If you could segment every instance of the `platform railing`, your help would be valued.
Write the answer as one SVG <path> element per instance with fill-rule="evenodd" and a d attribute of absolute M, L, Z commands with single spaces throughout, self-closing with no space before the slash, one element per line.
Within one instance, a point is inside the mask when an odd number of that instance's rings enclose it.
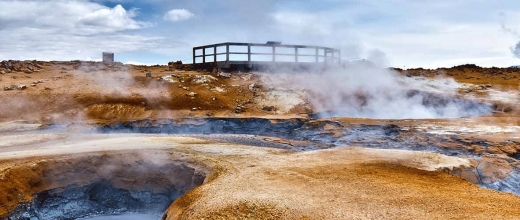
<path fill-rule="evenodd" d="M 269 43 L 265 44 L 255 43 L 245 43 L 227 42 L 223 43 L 194 47 L 193 50 L 193 64 L 197 64 L 196 59 L 201 57 L 203 61 L 198 63 L 210 63 L 225 62 L 227 65 L 230 61 L 230 55 L 247 55 L 247 64 L 252 64 L 252 62 L 277 62 L 276 56 L 293 56 L 296 63 L 300 62 L 298 57 L 314 57 L 315 62 L 320 62 L 320 58 L 323 58 L 323 63 L 331 62 L 335 62 L 339 63 L 341 60 L 341 51 L 338 49 L 318 46 L 296 45 L 285 45 L 277 43 Z M 270 55 L 273 59 L 270 61 L 253 61 L 251 58 L 252 55 Z M 272 48 L 270 53 L 251 52 L 251 47 L 268 47 Z M 230 46 L 242 46 L 247 47 L 247 52 L 230 52 Z M 294 53 L 277 53 L 277 48 L 294 48 Z M 315 49 L 315 54 L 300 54 L 298 49 Z M 217 53 L 217 48 L 225 45 L 225 52 Z M 217 55 L 225 55 L 225 61 L 217 61 Z M 206 57 L 213 57 L 213 62 L 206 62 Z M 206 49 L 212 48 L 213 52 L 209 54 L 206 54 Z M 202 55 L 196 55 L 198 50 L 202 50 Z M 322 50 L 324 54 L 319 54 L 320 50 Z"/>

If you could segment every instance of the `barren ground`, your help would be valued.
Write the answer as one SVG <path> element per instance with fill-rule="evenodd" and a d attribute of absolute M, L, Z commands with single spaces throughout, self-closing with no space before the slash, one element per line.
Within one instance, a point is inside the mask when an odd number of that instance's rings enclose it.
<path fill-rule="evenodd" d="M 465 219 L 516 219 L 520 214 L 519 186 L 514 178 L 520 166 L 520 126 L 517 102 L 519 97 L 520 69 L 487 69 L 471 66 L 463 66 L 450 69 L 430 70 L 417 69 L 400 72 L 405 80 L 432 80 L 442 76 L 454 78 L 460 85 L 458 96 L 493 104 L 493 114 L 455 119 L 414 119 L 392 120 L 345 118 L 310 119 L 309 115 L 315 113 L 306 100 L 295 105 L 284 106 L 280 96 L 270 96 L 273 89 L 263 84 L 255 73 L 218 73 L 186 71 L 173 66 L 155 66 L 151 67 L 77 62 L 32 62 L 14 63 L 16 68 L 0 75 L 0 87 L 14 88 L 0 91 L 0 181 L 0 216 L 6 217 L 21 204 L 32 202 L 39 192 L 72 185 L 86 186 L 102 179 L 120 188 L 134 189 L 173 184 L 188 192 L 173 202 L 165 212 L 164 219 Z M 204 129 L 197 134 L 152 134 L 118 133 L 119 126 L 146 128 L 143 133 L 164 129 L 169 125 L 164 120 L 180 120 L 175 126 L 197 127 L 209 122 L 186 120 L 192 118 L 218 119 L 235 126 L 240 126 L 228 118 L 237 118 L 254 126 L 263 123 L 250 120 L 268 119 L 272 128 L 279 125 L 282 131 L 289 130 L 285 136 L 266 129 L 258 133 L 239 127 L 228 134 L 207 135 Z M 145 175 L 139 167 L 143 164 L 154 168 Z M 102 127 L 114 132 L 99 132 Z M 26 89 L 16 89 L 20 85 L 27 85 Z M 138 167 L 125 172 L 125 167 Z M 153 77 L 145 77 L 148 71 Z M 297 124 L 297 130 L 289 127 Z M 294 130 L 298 136 L 290 136 Z"/>

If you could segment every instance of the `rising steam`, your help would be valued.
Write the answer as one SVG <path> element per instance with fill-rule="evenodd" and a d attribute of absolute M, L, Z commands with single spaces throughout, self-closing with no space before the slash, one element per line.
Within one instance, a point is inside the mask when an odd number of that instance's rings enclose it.
<path fill-rule="evenodd" d="M 447 88 L 437 88 L 443 94 L 435 94 L 427 90 L 434 86 L 427 87 L 424 82 L 401 77 L 396 71 L 379 67 L 369 62 L 363 62 L 344 67 L 333 68 L 319 74 L 311 72 L 304 73 L 270 74 L 262 74 L 262 79 L 265 85 L 284 91 L 289 91 L 297 93 L 312 106 L 313 110 L 322 117 L 351 117 L 389 119 L 422 118 L 451 118 L 469 116 L 490 113 L 491 107 L 468 100 L 454 98 L 457 92 L 458 85 L 455 81 L 446 79 L 441 80 L 436 84 Z"/>

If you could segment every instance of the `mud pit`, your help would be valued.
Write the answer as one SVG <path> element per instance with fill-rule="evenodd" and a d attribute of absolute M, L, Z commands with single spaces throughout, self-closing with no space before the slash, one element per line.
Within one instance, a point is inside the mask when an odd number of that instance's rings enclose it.
<path fill-rule="evenodd" d="M 192 163 L 170 160 L 170 153 L 161 151 L 144 151 L 115 154 L 105 154 L 83 157 L 62 157 L 52 161 L 36 163 L 32 165 L 32 170 L 23 171 L 24 167 L 12 170 L 6 175 L 24 175 L 31 176 L 28 191 L 37 191 L 32 195 L 17 189 L 15 184 L 11 190 L 18 190 L 24 196 L 33 197 L 29 201 L 20 205 L 9 214 L 9 219 L 73 219 L 107 215 L 117 215 L 127 213 L 134 213 L 126 217 L 138 214 L 147 214 L 142 216 L 155 216 L 155 219 L 159 219 L 174 200 L 205 181 L 205 172 Z M 1 183 L 3 186 L 16 183 L 9 183 L 10 177 L 3 177 L 9 181 Z"/>

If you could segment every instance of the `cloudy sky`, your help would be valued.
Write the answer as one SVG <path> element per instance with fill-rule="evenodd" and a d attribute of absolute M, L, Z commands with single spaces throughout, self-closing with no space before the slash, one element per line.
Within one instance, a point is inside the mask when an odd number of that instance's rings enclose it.
<path fill-rule="evenodd" d="M 102 50 L 116 52 L 116 60 L 126 63 L 164 64 L 169 61 L 180 60 L 191 63 L 191 47 L 222 42 L 264 42 L 270 40 L 282 41 L 287 44 L 307 44 L 342 48 L 342 59 L 379 58 L 385 54 L 388 65 L 396 67 L 449 67 L 460 64 L 473 63 L 483 66 L 503 66 L 520 65 L 520 59 L 515 56 L 515 48 L 520 38 L 520 1 L 504 0 L 321 0 L 153 0 L 146 1 L 134 0 L 78 0 L 74 1 L 56 0 L 0 0 L 0 59 L 77 60 L 100 60 Z"/>

